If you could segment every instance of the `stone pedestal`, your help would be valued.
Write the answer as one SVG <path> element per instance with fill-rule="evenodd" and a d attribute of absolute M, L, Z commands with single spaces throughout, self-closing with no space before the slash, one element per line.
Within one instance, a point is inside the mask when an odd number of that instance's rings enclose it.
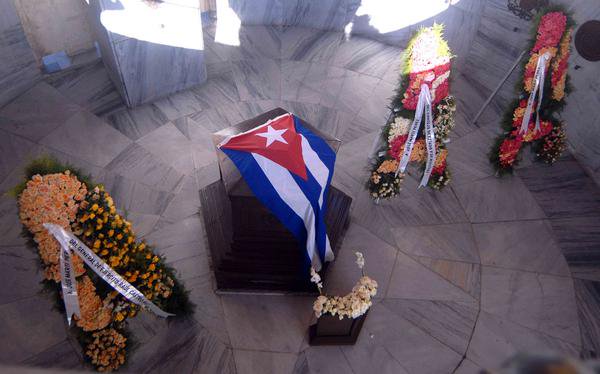
<path fill-rule="evenodd" d="M 311 281 L 305 260 L 305 251 L 295 238 L 281 223 L 253 194 L 233 164 L 224 153 L 218 150 L 220 168 L 222 179 L 200 190 L 202 212 L 218 290 L 226 291 L 269 291 L 307 293 L 317 294 L 318 290 Z M 336 252 L 348 223 L 351 198 L 331 185 L 327 199 L 326 226 L 332 248 Z M 287 112 L 279 108 L 214 134 L 213 141 L 218 145 L 225 137 L 247 131 Z M 337 151 L 341 142 L 323 134 L 303 121 L 303 125 L 324 139 Z"/>
<path fill-rule="evenodd" d="M 184 0 L 145 1 L 139 0 L 90 0 L 88 7 L 88 14 L 92 29 L 100 46 L 102 58 L 112 80 L 116 86 L 127 106 L 132 107 L 149 102 L 176 92 L 205 82 L 207 78 L 205 62 L 201 16 L 198 1 Z"/>
<path fill-rule="evenodd" d="M 323 315 L 317 319 L 317 322 L 309 327 L 309 345 L 354 345 L 356 342 L 369 311 L 364 314 L 356 318 L 344 318 L 340 320 L 338 316 L 333 316 L 329 314 Z"/>

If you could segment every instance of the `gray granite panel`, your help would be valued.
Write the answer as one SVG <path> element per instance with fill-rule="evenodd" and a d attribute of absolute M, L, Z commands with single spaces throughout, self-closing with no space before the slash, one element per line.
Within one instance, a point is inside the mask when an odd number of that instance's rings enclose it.
<path fill-rule="evenodd" d="M 421 328 L 398 314 L 384 303 L 378 303 L 372 307 L 370 311 L 356 346 L 344 349 L 345 356 L 351 361 L 353 367 L 361 367 L 360 372 L 365 372 L 365 363 L 371 359 L 368 351 L 372 351 L 377 347 L 383 347 L 407 373 L 419 372 L 436 373 L 443 373 L 448 372 L 448 368 L 455 368 L 462 358 L 462 354 L 458 354 L 448 346 Z M 377 365 L 385 365 L 387 362 L 382 362 Z"/>
<path fill-rule="evenodd" d="M 162 45 L 134 39 L 128 39 L 115 44 L 115 51 L 126 90 L 128 105 L 135 106 L 152 101 L 183 89 L 200 84 L 206 81 L 206 68 L 204 64 L 203 52 L 199 51 Z M 169 67 L 169 74 L 164 74 L 165 67 Z"/>
<path fill-rule="evenodd" d="M 315 31 L 307 28 L 295 28 L 285 29 L 281 38 L 282 48 L 281 59 L 300 60 L 314 62 L 329 62 L 342 42 L 345 34 L 338 32 L 333 33 L 329 32 Z"/>
<path fill-rule="evenodd" d="M 448 346 L 456 352 L 462 354 L 466 351 L 477 319 L 478 309 L 466 304 L 451 302 L 416 300 L 411 300 L 389 299 L 382 302 L 386 307 L 394 313 L 408 320 Z"/>
<path fill-rule="evenodd" d="M 570 271 L 560 248 L 554 238 L 551 225 L 546 221 L 523 221 L 519 222 L 498 222 L 472 225 L 479 250 L 482 264 L 491 266 L 532 271 L 539 273 L 570 276 Z"/>
<path fill-rule="evenodd" d="M 156 104 L 147 104 L 136 108 L 122 110 L 109 115 L 106 119 L 109 124 L 114 127 L 132 140 L 136 140 L 169 121 L 168 116 Z"/>
<path fill-rule="evenodd" d="M 42 82 L 37 84 L 22 95 L 0 110 L 0 124 L 1 128 L 12 133 L 23 136 L 34 141 L 38 141 L 63 124 L 71 117 L 80 110 L 79 106 L 74 104 L 55 89 L 47 84 Z"/>
<path fill-rule="evenodd" d="M 232 347 L 239 349 L 250 349 L 295 353 L 299 352 L 312 312 L 311 307 L 313 299 L 309 297 L 289 296 L 270 296 L 234 295 L 221 297 L 223 305 L 227 327 L 230 335 Z"/>
<path fill-rule="evenodd" d="M 469 349 L 466 355 L 468 359 L 475 363 L 476 365 L 489 370 L 497 370 L 508 359 L 517 353 L 525 351 L 532 354 L 547 354 L 549 353 L 577 357 L 579 353 L 579 347 L 573 344 L 511 322 L 503 318 L 481 311 L 475 329 Z"/>
<path fill-rule="evenodd" d="M 252 351 L 240 350 L 234 350 L 234 355 L 238 374 L 251 374 L 274 373 L 291 373 L 297 360 L 297 354 L 288 353 Z"/>
<path fill-rule="evenodd" d="M 95 62 L 60 73 L 51 75 L 45 80 L 71 101 L 78 104 L 83 108 L 91 112 L 96 115 L 101 116 L 119 109 L 123 106 L 123 102 L 119 93 L 110 78 L 105 67 L 101 61 L 95 61 Z"/>
<path fill-rule="evenodd" d="M 236 372 L 232 351 L 215 337 L 206 329 L 193 320 L 188 318 L 168 323 L 161 321 L 156 335 L 149 341 L 138 348 L 129 363 L 127 369 L 133 372 L 164 373 L 164 372 L 183 373 L 199 372 L 204 373 L 219 373 L 232 374 Z"/>
<path fill-rule="evenodd" d="M 40 143 L 50 148 L 55 149 L 85 161 L 96 166 L 103 167 L 107 165 L 126 148 L 132 143 L 130 139 L 92 114 L 82 111 L 75 114 L 66 120 L 64 124 L 39 141 Z"/>
<path fill-rule="evenodd" d="M 479 263 L 479 255 L 477 247 L 474 240 L 471 225 L 467 224 L 445 224 L 441 225 L 408 227 L 400 227 L 392 230 L 399 250 L 414 256 L 427 257 L 438 259 L 467 262 L 472 263 Z"/>
<path fill-rule="evenodd" d="M 482 266 L 482 287 L 481 310 L 501 317 L 521 325 L 575 345 L 580 345 L 581 340 L 578 322 L 572 279 L 563 277 Z"/>
<path fill-rule="evenodd" d="M 0 274 L 0 281 L 4 286 L 0 291 L 0 304 L 6 304 L 28 297 L 34 296 L 38 291 L 39 285 L 43 278 L 39 258 L 36 249 L 24 245 L 22 246 L 0 246 L 0 266 L 3 270 Z"/>
<path fill-rule="evenodd" d="M 483 222 L 545 218 L 544 214 L 530 192 L 519 178 L 514 176 L 502 178 L 490 177 L 464 185 L 451 185 L 451 189 L 454 190 L 471 222 Z"/>
<path fill-rule="evenodd" d="M 255 59 L 253 60 L 233 61 L 233 70 L 235 83 L 242 101 L 262 99 L 273 99 L 278 100 L 281 96 L 281 68 L 276 60 L 266 59 Z"/>
<path fill-rule="evenodd" d="M 10 339 L 0 339 L 0 362 L 7 364 L 16 364 L 41 353 L 61 342 L 65 341 L 67 335 L 65 318 L 61 313 L 57 313 L 53 308 L 55 300 L 49 295 L 45 294 L 21 299 L 11 303 L 0 305 L 0 313 L 2 317 L 0 321 L 0 334 L 5 337 L 10 337 Z"/>
<path fill-rule="evenodd" d="M 161 162 L 149 152 L 139 145 L 134 143 L 128 147 L 111 161 L 105 168 L 108 174 L 114 174 L 124 176 L 135 181 L 138 181 L 159 190 L 166 191 L 173 191 L 182 182 L 184 175 L 173 168 Z"/>
<path fill-rule="evenodd" d="M 574 277 L 600 281 L 600 222 L 597 217 L 580 217 L 576 218 L 572 218 L 554 219 L 550 221 L 558 243 L 564 255 Z"/>
<path fill-rule="evenodd" d="M 578 308 L 579 323 L 582 337 L 582 354 L 584 358 L 596 358 L 600 350 L 600 322 L 598 318 L 600 314 L 600 282 L 575 279 L 574 282 L 575 292 Z"/>
<path fill-rule="evenodd" d="M 70 338 L 57 344 L 38 354 L 33 356 L 22 362 L 22 365 L 29 367 L 42 367 L 45 369 L 63 369 L 76 370 L 81 368 L 83 364 L 82 359 L 73 347 L 73 343 Z"/>
<path fill-rule="evenodd" d="M 518 174 L 548 217 L 554 218 L 581 217 L 585 216 L 600 217 L 600 190 L 594 182 L 584 171 L 576 160 L 567 155 L 551 166 L 541 163 L 537 163 L 523 169 L 519 169 Z"/>
<path fill-rule="evenodd" d="M 36 63 L 31 47 L 28 42 L 20 20 L 15 8 L 13 1 L 2 1 L 0 4 L 0 108 L 31 87 L 42 77 Z"/>

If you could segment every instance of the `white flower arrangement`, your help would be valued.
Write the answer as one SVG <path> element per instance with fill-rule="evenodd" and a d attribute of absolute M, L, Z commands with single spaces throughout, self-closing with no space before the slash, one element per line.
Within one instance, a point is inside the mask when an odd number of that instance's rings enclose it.
<path fill-rule="evenodd" d="M 321 294 L 314 302 L 313 307 L 316 317 L 319 317 L 324 314 L 329 314 L 333 316 L 338 315 L 339 319 L 348 318 L 356 318 L 366 313 L 372 304 L 371 298 L 376 295 L 378 286 L 377 282 L 364 274 L 364 256 L 359 252 L 355 252 L 357 258 L 356 262 L 363 274 L 350 293 L 344 296 L 328 296 L 322 294 L 322 285 L 320 276 L 311 267 L 311 281 L 317 285 Z"/>
<path fill-rule="evenodd" d="M 399 117 L 395 117 L 394 121 L 391 125 L 388 135 L 388 143 L 390 143 L 395 137 L 407 134 L 412 124 L 411 120 L 403 117 L 397 116 Z"/>
<path fill-rule="evenodd" d="M 434 120 L 436 140 L 440 142 L 447 142 L 448 135 L 455 125 L 454 116 L 456 109 L 456 104 L 455 100 L 453 96 L 448 96 L 441 101 L 437 106 L 438 114 Z"/>

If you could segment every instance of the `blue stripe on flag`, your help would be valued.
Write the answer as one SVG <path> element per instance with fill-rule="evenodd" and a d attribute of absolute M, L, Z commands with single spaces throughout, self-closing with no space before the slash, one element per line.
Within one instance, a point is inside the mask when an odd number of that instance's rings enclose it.
<path fill-rule="evenodd" d="M 302 125 L 300 120 L 295 116 L 293 116 L 296 131 L 307 139 L 311 147 L 329 170 L 329 174 L 325 190 L 322 209 L 318 207 L 319 194 L 320 190 L 320 186 L 307 169 L 309 177 L 306 182 L 300 178 L 294 175 L 294 178 L 304 191 L 312 205 L 316 215 L 316 231 L 317 247 L 319 250 L 322 261 L 324 261 L 326 246 L 326 235 L 325 214 L 327 206 L 327 197 L 329 192 L 329 188 L 334 171 L 336 155 L 329 145 L 321 138 L 310 131 Z M 316 189 L 317 191 L 315 196 L 312 191 Z"/>
<path fill-rule="evenodd" d="M 280 221 L 297 239 L 301 247 L 306 248 L 307 232 L 302 218 L 297 215 L 279 195 L 255 160 L 251 153 L 221 148 L 237 167 L 246 182 L 255 195 Z M 304 250 L 307 269 L 311 264 L 311 260 L 306 250 Z M 320 256 L 322 261 L 324 257 Z"/>

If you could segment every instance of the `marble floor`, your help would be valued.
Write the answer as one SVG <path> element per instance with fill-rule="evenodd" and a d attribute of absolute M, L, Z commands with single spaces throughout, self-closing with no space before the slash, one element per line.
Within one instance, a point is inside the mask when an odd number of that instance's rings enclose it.
<path fill-rule="evenodd" d="M 516 76 L 511 76 L 476 125 L 471 120 L 517 56 L 528 24 L 507 13 L 502 1 L 463 1 L 439 18 L 448 24 L 447 34 L 457 55 L 452 90 L 458 100 L 457 127 L 450 144 L 449 162 L 454 180 L 442 193 L 417 188 L 416 174 L 407 176 L 400 198 L 375 205 L 363 189 L 370 150 L 388 114 L 387 104 L 395 86 L 401 49 L 358 37 L 303 28 L 242 27 L 239 47 L 214 43 L 214 28 L 204 30 L 209 81 L 204 85 L 135 109 L 119 110 L 106 74 L 97 66 L 36 86 L 0 110 L 0 191 L 4 192 L 20 181 L 22 166 L 38 154 L 52 154 L 88 171 L 95 180 L 104 183 L 140 235 L 156 245 L 178 271 L 197 307 L 192 318 L 169 324 L 145 312 L 131 321 L 138 345 L 126 369 L 131 372 L 228 373 L 476 373 L 482 368 L 494 369 L 516 352 L 552 351 L 571 356 L 595 356 L 600 349 L 598 249 L 600 245 L 600 189 L 568 154 L 552 168 L 525 160 L 514 176 L 496 178 L 486 156 Z M 364 252 L 368 272 L 381 286 L 356 346 L 309 347 L 306 330 L 312 319 L 312 298 L 290 296 L 216 295 L 199 207 L 198 189 L 220 178 L 210 134 L 275 107 L 283 107 L 344 142 L 338 155 L 333 183 L 354 198 L 351 223 L 326 285 L 329 292 L 347 292 L 358 276 L 352 259 L 355 249 Z M 3 194 L 0 198 L 0 316 L 0 364 L 82 369 L 81 353 L 49 298 L 40 291 L 36 256 L 21 237 L 15 200 Z M 476 67 L 481 60 L 495 61 L 486 72 Z M 461 27 L 485 32 L 458 32 Z"/>

